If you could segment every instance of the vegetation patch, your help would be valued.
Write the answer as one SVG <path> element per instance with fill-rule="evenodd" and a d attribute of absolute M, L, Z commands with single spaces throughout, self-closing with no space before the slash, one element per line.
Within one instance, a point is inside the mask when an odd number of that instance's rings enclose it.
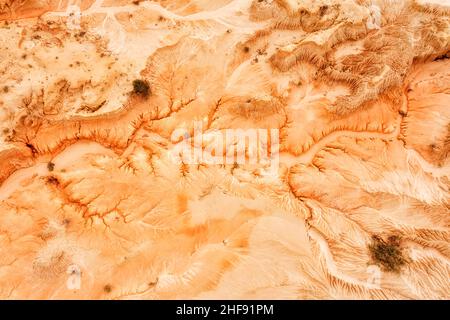
<path fill-rule="evenodd" d="M 133 93 L 134 93 L 141 96 L 146 97 L 150 94 L 150 87 L 147 81 L 139 79 L 137 79 L 133 81 Z"/>
<path fill-rule="evenodd" d="M 109 293 L 112 291 L 112 286 L 109 284 L 108 284 L 104 286 L 103 289 L 104 292 Z"/>
<path fill-rule="evenodd" d="M 56 165 L 52 162 L 48 162 L 47 165 L 48 172 L 49 171 L 53 171 L 55 166 Z"/>

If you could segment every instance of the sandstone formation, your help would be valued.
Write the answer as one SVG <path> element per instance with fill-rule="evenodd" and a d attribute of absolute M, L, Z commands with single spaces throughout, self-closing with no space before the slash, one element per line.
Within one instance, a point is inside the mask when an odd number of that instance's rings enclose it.
<path fill-rule="evenodd" d="M 0 0 L 0 299 L 450 299 L 450 1 L 413 0 L 137 0 Z M 279 160 L 275 171 L 267 171 L 267 163 L 214 163 L 174 161 L 178 144 L 173 135 L 183 129 L 191 138 L 185 144 L 201 151 L 212 147 L 214 138 L 230 129 L 278 133 Z M 398 248 L 401 264 L 392 269 L 374 249 L 375 241 Z M 239 140 L 214 150 L 220 158 Z M 245 151 L 246 159 L 265 146 L 258 145 Z M 203 138 L 198 145 L 194 136 L 200 123 Z"/>

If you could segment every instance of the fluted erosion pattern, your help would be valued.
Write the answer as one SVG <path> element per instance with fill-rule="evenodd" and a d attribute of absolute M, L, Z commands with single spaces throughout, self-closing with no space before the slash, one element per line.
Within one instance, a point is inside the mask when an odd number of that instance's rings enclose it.
<path fill-rule="evenodd" d="M 450 59 L 450 3 L 446 0 L 179 0 L 0 0 L 0 299 L 162 299 L 185 298 L 362 299 L 450 299 Z M 267 170 L 268 163 L 218 163 L 177 161 L 173 151 L 182 137 L 199 152 L 210 147 L 210 136 L 232 129 L 278 132 L 279 152 L 275 170 Z M 194 135 L 199 122 L 203 128 L 200 145 L 185 136 Z M 173 134 L 184 128 L 188 131 L 174 140 Z M 228 146 L 215 150 L 215 155 L 224 155 Z M 250 145 L 244 156 L 250 158 Z"/>

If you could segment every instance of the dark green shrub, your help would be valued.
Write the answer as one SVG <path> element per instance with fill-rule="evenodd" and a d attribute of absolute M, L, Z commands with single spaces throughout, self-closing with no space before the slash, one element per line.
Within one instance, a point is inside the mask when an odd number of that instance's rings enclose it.
<path fill-rule="evenodd" d="M 133 93 L 146 97 L 150 94 L 150 87 L 147 81 L 138 79 L 137 79 L 133 81 Z"/>
<path fill-rule="evenodd" d="M 47 168 L 49 171 L 53 171 L 55 166 L 56 165 L 52 162 L 48 162 L 47 164 Z"/>
<path fill-rule="evenodd" d="M 391 236 L 386 240 L 379 236 L 375 235 L 372 238 L 372 242 L 369 246 L 369 249 L 372 261 L 376 264 L 382 267 L 384 270 L 392 272 L 400 272 L 401 267 L 405 265 L 407 261 L 402 252 L 400 244 L 400 238 L 397 236 Z"/>

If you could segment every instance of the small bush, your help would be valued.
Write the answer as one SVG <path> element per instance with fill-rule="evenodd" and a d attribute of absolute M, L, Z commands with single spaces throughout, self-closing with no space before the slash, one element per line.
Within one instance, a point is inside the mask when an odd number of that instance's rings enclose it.
<path fill-rule="evenodd" d="M 406 264 L 407 261 L 402 252 L 400 245 L 400 238 L 397 236 L 392 236 L 388 237 L 387 241 L 380 236 L 374 235 L 372 238 L 372 242 L 369 246 L 370 255 L 374 263 L 382 267 L 384 270 L 392 272 L 399 272 L 402 266 Z"/>
<path fill-rule="evenodd" d="M 59 179 L 53 176 L 49 176 L 48 178 L 47 176 L 46 182 L 49 184 L 57 186 L 60 184 Z"/>
<path fill-rule="evenodd" d="M 138 79 L 137 79 L 133 81 L 133 93 L 146 97 L 150 94 L 150 87 L 147 81 Z"/>
<path fill-rule="evenodd" d="M 55 166 L 56 165 L 52 162 L 48 162 L 47 165 L 48 172 L 49 171 L 53 171 Z"/>

